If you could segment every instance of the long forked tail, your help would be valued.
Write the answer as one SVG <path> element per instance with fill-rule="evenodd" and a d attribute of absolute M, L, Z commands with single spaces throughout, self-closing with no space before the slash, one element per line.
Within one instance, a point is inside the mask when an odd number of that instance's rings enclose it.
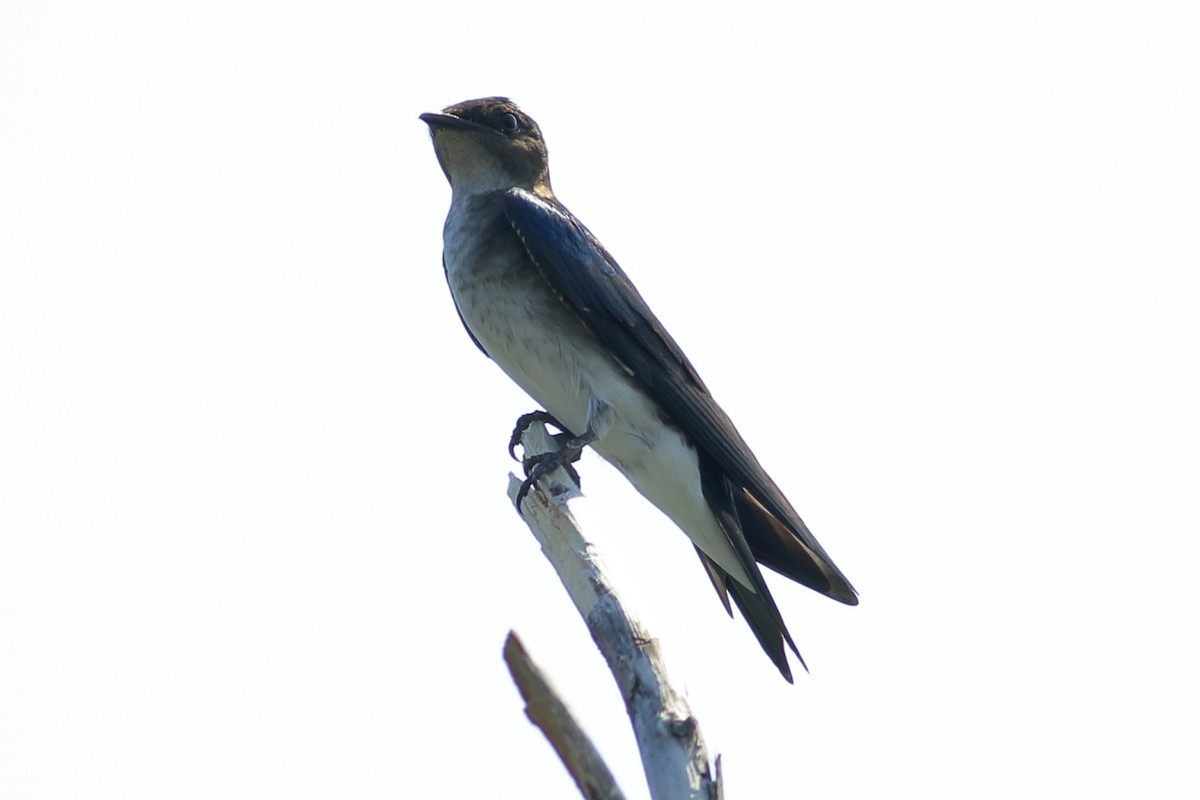
<path fill-rule="evenodd" d="M 807 672 L 807 666 L 795 645 L 770 594 L 764 587 L 757 593 L 742 586 L 697 548 L 696 551 L 727 612 L 733 616 L 729 600 L 730 596 L 765 652 L 789 683 L 794 682 L 785 648 L 785 642 Z"/>
<path fill-rule="evenodd" d="M 788 645 L 804 665 L 803 661 L 764 580 L 743 530 L 737 499 L 742 490 L 736 486 L 710 462 L 701 457 L 700 464 L 702 488 L 705 498 L 753 584 L 748 587 L 741 584 L 705 554 L 697 548 L 702 563 L 727 611 L 730 611 L 730 595 L 761 645 L 786 680 L 793 681 L 784 646 Z"/>
<path fill-rule="evenodd" d="M 858 604 L 857 593 L 812 535 L 802 520 L 764 472 L 756 483 L 766 494 L 763 503 L 747 489 L 729 477 L 716 462 L 700 455 L 700 471 L 704 496 L 752 582 L 750 586 L 743 585 L 697 548 L 702 563 L 727 611 L 732 615 L 729 599 L 730 595 L 765 652 L 787 680 L 792 680 L 785 649 L 785 643 L 808 670 L 763 579 L 759 563 L 828 597 L 850 605 Z"/>

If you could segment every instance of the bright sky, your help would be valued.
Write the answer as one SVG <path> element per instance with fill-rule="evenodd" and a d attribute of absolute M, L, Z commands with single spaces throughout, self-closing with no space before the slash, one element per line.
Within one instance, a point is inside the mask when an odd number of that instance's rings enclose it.
<path fill-rule="evenodd" d="M 610 3 L 587 14 L 564 3 L 15 2 L 0 5 L 0 790 L 4 798 L 573 797 L 575 790 L 541 735 L 527 723 L 499 652 L 514 627 L 595 738 L 631 799 L 647 797 L 629 726 L 610 678 L 551 570 L 505 497 L 510 425 L 534 405 L 474 349 L 457 320 L 440 269 L 441 227 L 450 195 L 417 114 L 485 94 L 509 94 L 542 124 L 558 194 L 613 251 L 863 598 L 852 610 L 777 578 L 773 591 L 813 672 L 784 684 L 741 621 L 728 621 L 684 537 L 597 458 L 584 459 L 581 516 L 629 603 L 659 638 L 726 773 L 728 798 L 1195 797 L 1200 791 L 1198 610 L 1199 361 L 1200 13 L 1194 3 L 737 3 L 715 11 Z"/>

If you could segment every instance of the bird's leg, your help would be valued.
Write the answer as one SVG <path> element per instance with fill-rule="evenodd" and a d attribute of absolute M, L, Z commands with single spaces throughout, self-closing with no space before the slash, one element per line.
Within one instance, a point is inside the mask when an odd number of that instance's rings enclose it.
<path fill-rule="evenodd" d="M 584 448 L 598 440 L 611 428 L 614 416 L 611 407 L 594 395 L 589 401 L 588 426 L 582 435 L 574 436 L 562 425 L 550 417 L 551 424 L 562 429 L 564 433 L 553 437 L 558 447 L 555 451 L 523 458 L 522 464 L 527 477 L 518 491 L 515 502 L 518 510 L 526 494 L 538 480 L 560 467 L 564 468 L 577 485 L 581 483 L 578 473 L 571 465 L 579 459 Z M 525 418 L 535 415 L 524 415 L 518 422 L 518 428 Z"/>
<path fill-rule="evenodd" d="M 539 422 L 550 425 L 564 432 L 569 433 L 567 428 L 548 412 L 540 410 L 535 411 L 521 415 L 517 420 L 508 445 L 508 451 L 514 460 L 518 460 L 515 454 L 515 448 L 520 442 L 521 438 L 530 425 Z M 562 434 L 552 436 L 557 442 Z"/>
<path fill-rule="evenodd" d="M 517 493 L 515 503 L 519 509 L 524 498 L 536 482 L 560 467 L 564 468 L 576 485 L 580 485 L 580 478 L 577 471 L 571 465 L 581 457 L 582 450 L 598 438 L 590 429 L 580 436 L 565 438 L 566 434 L 554 437 L 559 448 L 554 451 L 530 456 L 523 459 L 522 463 L 526 478 Z"/>

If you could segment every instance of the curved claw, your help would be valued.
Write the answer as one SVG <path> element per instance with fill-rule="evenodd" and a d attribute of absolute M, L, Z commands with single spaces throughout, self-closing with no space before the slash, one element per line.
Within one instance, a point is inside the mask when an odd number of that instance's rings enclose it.
<path fill-rule="evenodd" d="M 521 485 L 516 495 L 514 503 L 519 512 L 524 499 L 532 487 L 534 482 L 533 478 L 527 478 Z"/>
<path fill-rule="evenodd" d="M 513 460 L 517 461 L 521 460 L 515 454 L 515 448 L 520 442 L 521 438 L 530 425 L 536 422 L 541 422 L 552 426 L 564 432 L 567 430 L 560 422 L 546 411 L 536 410 L 520 416 L 517 420 L 508 445 L 508 451 Z"/>
<path fill-rule="evenodd" d="M 581 489 L 581 478 L 576 470 L 570 462 L 563 465 L 563 467 L 576 485 Z M 579 459 L 577 458 L 572 460 L 574 461 Z"/>
<path fill-rule="evenodd" d="M 579 459 L 580 452 L 565 448 L 556 451 L 532 456 L 523 460 L 522 465 L 527 479 L 522 482 L 515 498 L 515 505 L 519 511 L 525 497 L 537 481 L 559 468 L 564 468 L 578 488 L 581 483 L 580 475 L 571 464 Z"/>

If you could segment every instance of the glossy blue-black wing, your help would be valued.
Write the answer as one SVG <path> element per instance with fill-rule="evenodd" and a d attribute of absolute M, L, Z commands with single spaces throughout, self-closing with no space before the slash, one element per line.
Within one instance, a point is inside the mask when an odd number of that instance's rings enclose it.
<path fill-rule="evenodd" d="M 591 331 L 697 448 L 706 497 L 756 584 L 753 592 L 734 592 L 738 604 L 761 605 L 745 615 L 759 637 L 791 641 L 757 569 L 756 560 L 797 581 L 842 602 L 857 603 L 857 595 L 760 464 L 723 410 L 718 406 L 694 368 L 617 263 L 593 235 L 562 204 L 521 189 L 511 189 L 504 196 L 504 210 L 532 260 L 562 299 L 575 310 Z M 766 617 L 778 620 L 778 633 L 759 629 Z M 703 557 L 711 579 L 714 565 Z M 718 578 L 713 578 L 719 592 L 724 597 Z M 737 589 L 731 579 L 724 583 Z"/>
<path fill-rule="evenodd" d="M 716 471 L 747 491 L 749 499 L 734 492 L 745 525 L 762 516 L 753 506 L 758 504 L 785 529 L 775 531 L 761 530 L 761 539 L 747 531 L 757 559 L 768 566 L 842 602 L 856 603 L 856 594 L 761 465 L 727 415 L 714 400 L 691 363 L 642 298 L 623 270 L 587 228 L 556 200 L 539 197 L 519 188 L 506 192 L 504 210 L 530 256 L 564 301 L 573 306 L 596 337 L 628 368 L 636 380 L 696 446 L 701 455 L 710 458 Z"/>

